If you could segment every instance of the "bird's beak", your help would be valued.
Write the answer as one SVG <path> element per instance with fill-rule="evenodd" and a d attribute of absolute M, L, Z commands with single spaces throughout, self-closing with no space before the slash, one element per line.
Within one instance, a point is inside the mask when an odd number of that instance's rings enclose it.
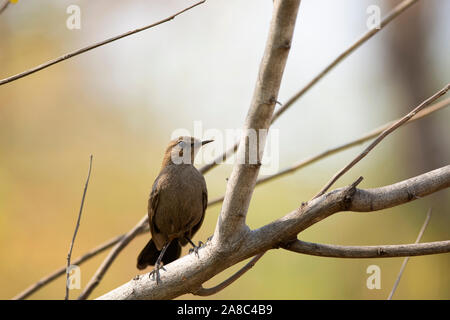
<path fill-rule="evenodd" d="M 215 141 L 213 140 L 206 140 L 201 142 L 202 146 L 209 143 Z"/>

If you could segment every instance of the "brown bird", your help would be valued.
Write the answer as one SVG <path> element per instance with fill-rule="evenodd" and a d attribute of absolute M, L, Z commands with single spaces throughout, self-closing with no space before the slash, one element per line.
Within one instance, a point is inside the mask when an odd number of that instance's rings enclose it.
<path fill-rule="evenodd" d="M 148 204 L 148 213 L 151 236 L 153 236 L 138 256 L 137 263 L 137 269 L 143 269 L 150 265 L 156 266 L 151 274 L 156 277 L 157 284 L 159 281 L 159 270 L 161 266 L 161 262 L 165 265 L 179 258 L 181 253 L 181 247 L 189 243 L 193 246 L 196 254 L 198 248 L 191 240 L 202 224 L 207 206 L 207 189 L 204 177 L 193 165 L 195 156 L 201 147 L 214 140 L 202 141 L 193 137 L 184 136 L 170 142 L 165 152 L 160 173 L 154 181 Z"/>

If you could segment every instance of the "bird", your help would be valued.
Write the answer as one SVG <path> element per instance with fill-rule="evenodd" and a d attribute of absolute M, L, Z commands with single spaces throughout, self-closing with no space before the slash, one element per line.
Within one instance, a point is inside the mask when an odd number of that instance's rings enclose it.
<path fill-rule="evenodd" d="M 189 243 L 193 246 L 193 250 L 198 256 L 198 249 L 202 242 L 197 246 L 192 242 L 192 238 L 202 225 L 208 201 L 207 187 L 204 177 L 193 165 L 195 157 L 201 147 L 213 141 L 209 140 L 202 141 L 196 138 L 188 136 L 180 136 L 168 144 L 164 155 L 160 172 L 153 184 L 148 203 L 148 219 L 150 228 L 151 238 L 147 244 L 140 253 L 137 259 L 137 267 L 140 271 L 150 265 L 155 267 L 150 275 L 156 278 L 157 285 L 159 281 L 159 271 L 162 267 L 161 263 L 165 265 L 179 258 L 181 254 L 181 247 Z"/>

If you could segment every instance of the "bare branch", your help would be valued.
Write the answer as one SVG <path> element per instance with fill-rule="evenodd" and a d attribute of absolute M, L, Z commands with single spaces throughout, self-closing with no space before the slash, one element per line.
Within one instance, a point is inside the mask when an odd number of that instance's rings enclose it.
<path fill-rule="evenodd" d="M 394 123 L 401 119 L 397 119 L 367 133 L 358 138 L 341 145 L 329 149 L 296 163 L 291 166 L 281 170 L 275 174 L 266 176 L 257 180 L 256 186 L 265 183 L 292 173 L 307 166 L 327 157 L 363 143 L 371 139 L 376 137 L 391 126 Z M 429 115 L 434 112 L 446 107 L 450 104 L 450 97 L 444 100 L 434 104 L 427 108 L 422 110 L 414 117 L 408 120 L 407 124 L 413 122 Z M 210 201 L 207 207 L 210 207 L 223 201 L 224 196 L 221 196 Z"/>
<path fill-rule="evenodd" d="M 215 294 L 220 291 L 224 289 L 230 285 L 244 274 L 253 267 L 256 263 L 265 253 L 265 252 L 259 254 L 254 257 L 243 267 L 230 277 L 218 285 L 214 287 L 210 288 L 204 288 L 201 286 L 197 289 L 192 292 L 194 295 L 203 296 L 209 296 Z"/>
<path fill-rule="evenodd" d="M 399 273 L 391 292 L 390 293 L 387 299 L 387 300 L 391 300 L 399 284 L 402 275 L 404 271 L 409 260 L 409 256 L 405 258 L 403 262 Z M 425 230 L 429 223 L 431 217 L 432 211 L 431 207 L 428 211 L 425 221 L 423 224 L 418 236 L 415 242 L 415 245 L 419 243 L 423 235 Z M 450 252 L 450 244 L 449 246 L 449 251 L 446 252 Z"/>
<path fill-rule="evenodd" d="M 40 289 L 54 280 L 65 274 L 67 269 L 65 265 L 49 275 L 41 279 L 37 282 L 32 285 L 22 292 L 13 297 L 12 300 L 20 300 L 25 299 Z M 111 247 L 121 240 L 125 235 L 120 235 L 115 237 L 86 253 L 82 256 L 73 261 L 73 265 L 80 265 L 84 262 L 93 257 L 103 252 Z"/>
<path fill-rule="evenodd" d="M 407 0 L 402 2 L 394 8 L 384 17 L 380 23 L 380 29 L 375 28 L 371 29 L 355 42 L 351 45 L 343 52 L 336 58 L 304 87 L 293 96 L 277 110 L 278 111 L 274 114 L 272 122 L 276 120 L 282 114 L 295 102 L 302 96 L 310 89 L 330 71 L 335 67 L 343 60 L 364 43 L 371 38 L 388 24 L 392 21 L 407 9 L 414 4 L 418 2 L 418 0 Z"/>
<path fill-rule="evenodd" d="M 334 190 L 310 201 L 304 204 L 299 208 L 279 219 L 265 226 L 251 232 L 251 236 L 260 241 L 264 238 L 278 239 L 279 245 L 288 243 L 296 239 L 299 233 L 314 224 L 337 212 L 343 211 L 366 212 L 372 212 L 397 206 L 415 200 L 446 188 L 450 187 L 450 165 L 448 165 L 403 181 L 390 185 L 378 188 L 370 189 L 359 189 L 346 187 Z"/>
<path fill-rule="evenodd" d="M 443 95 L 447 93 L 450 88 L 450 84 L 448 84 L 432 96 L 423 102 L 409 113 L 399 120 L 393 124 L 387 129 L 382 132 L 374 142 L 370 144 L 367 148 L 342 169 L 332 177 L 332 178 L 321 190 L 314 198 L 316 198 L 322 195 L 343 175 L 362 159 L 377 145 L 387 136 L 408 121 L 413 117 L 420 111 L 428 106 L 436 100 Z"/>
<path fill-rule="evenodd" d="M 110 252 L 107 257 L 102 263 L 83 291 L 77 299 L 82 300 L 87 299 L 92 292 L 98 285 L 102 279 L 106 272 L 112 264 L 115 259 L 118 255 L 129 243 L 133 239 L 139 234 L 141 234 L 141 231 L 144 227 L 145 222 L 148 217 L 145 217 L 140 220 L 137 225 L 124 236 L 115 246 Z"/>
<path fill-rule="evenodd" d="M 277 173 L 257 180 L 256 186 L 273 180 L 294 172 L 326 157 L 347 149 L 367 141 L 377 136 L 398 120 L 394 120 L 356 139 L 339 146 L 331 148 L 314 156 L 301 161 L 289 167 L 284 169 Z M 40 280 L 12 299 L 24 299 L 44 286 L 65 273 L 66 267 L 64 266 L 57 270 L 53 273 Z M 96 255 L 111 247 L 121 240 L 126 234 L 122 234 L 105 242 L 73 262 L 78 265 Z M 413 122 L 422 118 L 449 105 L 450 103 L 450 97 L 421 111 L 414 117 L 409 120 L 406 124 Z M 212 200 L 208 204 L 208 208 L 223 201 L 224 196 L 222 196 Z M 148 230 L 147 220 L 143 220 L 143 227 L 138 235 L 145 234 Z"/>
<path fill-rule="evenodd" d="M 337 212 L 350 210 L 357 211 L 371 211 L 389 207 L 417 199 L 417 197 L 408 197 L 407 194 L 414 194 L 418 196 L 424 196 L 450 186 L 450 165 L 392 185 L 370 190 L 356 189 L 356 184 L 359 180 L 350 186 L 332 191 L 303 205 L 286 216 L 258 229 L 242 234 L 241 246 L 236 247 L 234 251 L 223 252 L 220 245 L 210 241 L 198 250 L 199 256 L 191 255 L 186 255 L 167 265 L 165 270 L 161 275 L 161 283 L 157 285 L 146 275 L 138 277 L 100 297 L 99 299 L 171 299 L 199 288 L 203 283 L 222 271 L 239 262 L 271 249 L 290 242 L 297 237 L 298 233 L 317 222 Z M 370 209 L 371 202 L 376 206 Z M 384 206 L 381 204 L 385 200 Z"/>
<path fill-rule="evenodd" d="M 274 109 L 291 45 L 300 0 L 286 0 L 282 1 L 275 1 L 271 24 L 263 58 L 262 59 L 254 93 L 244 126 L 240 144 L 237 153 L 238 159 L 246 159 L 246 155 L 250 154 L 254 146 L 249 141 L 247 132 L 252 131 L 256 133 L 259 142 L 261 138 L 260 130 L 269 128 L 272 115 Z M 264 150 L 264 144 L 258 142 L 258 164 L 240 164 L 238 160 L 235 164 L 229 179 L 222 209 L 213 239 L 213 241 L 225 245 L 232 242 L 232 238 L 245 228 L 245 219 L 250 201 L 259 171 L 260 163 Z"/>
<path fill-rule="evenodd" d="M 368 212 L 380 210 L 397 206 L 428 195 L 443 189 L 450 187 L 450 165 L 431 171 L 410 179 L 387 186 L 373 189 L 357 189 L 351 204 L 348 208 L 349 211 L 362 212 Z"/>
<path fill-rule="evenodd" d="M 0 7 L 0 14 L 1 14 L 6 10 L 10 3 L 10 1 L 9 0 L 5 0 L 3 4 Z"/>
<path fill-rule="evenodd" d="M 93 157 L 91 154 L 90 158 L 89 169 L 87 178 L 85 184 L 82 197 L 81 204 L 75 229 L 68 254 L 67 259 L 66 279 L 65 290 L 65 300 L 69 300 L 69 268 L 71 265 L 71 257 L 74 244 L 78 230 L 80 225 L 81 217 L 84 205 L 85 199 L 86 194 L 90 178 L 92 166 L 92 161 Z"/>
<path fill-rule="evenodd" d="M 394 8 L 382 19 L 379 29 L 375 28 L 370 30 L 357 40 L 345 50 L 329 64 L 308 83 L 277 110 L 272 117 L 271 123 L 273 123 L 290 107 L 302 96 L 307 92 L 327 74 L 342 61 L 383 28 L 414 4 L 418 2 L 418 0 L 405 0 Z M 239 145 L 239 141 L 236 144 L 217 157 L 213 162 L 202 167 L 200 170 L 203 174 L 207 172 L 221 162 L 225 160 L 237 151 Z"/>
<path fill-rule="evenodd" d="M 297 240 L 293 242 L 281 246 L 282 248 L 299 253 L 323 257 L 344 258 L 385 258 L 400 257 L 417 256 L 437 254 L 446 253 L 450 253 L 450 240 L 415 244 L 386 245 L 370 246 L 348 246 L 338 245 L 320 244 Z"/>
<path fill-rule="evenodd" d="M 154 27 L 164 23 L 172 20 L 179 15 L 205 2 L 207 0 L 203 0 L 196 3 L 164 19 L 150 25 L 145 26 L 122 34 L 99 42 L 94 44 L 63 55 L 57 58 L 44 63 L 28 70 L 1 80 L 0 81 L 0 86 L 5 84 L 19 79 L 49 67 L 53 65 L 81 54 L 115 41 L 134 34 Z"/>

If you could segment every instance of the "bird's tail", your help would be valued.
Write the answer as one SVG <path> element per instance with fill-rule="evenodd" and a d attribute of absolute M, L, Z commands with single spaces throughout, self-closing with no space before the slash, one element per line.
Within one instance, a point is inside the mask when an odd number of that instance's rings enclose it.
<path fill-rule="evenodd" d="M 140 253 L 137 260 L 137 268 L 141 270 L 146 268 L 149 265 L 155 265 L 156 262 L 161 252 L 156 248 L 155 244 L 151 238 L 150 240 Z M 181 254 L 181 247 L 179 243 L 178 239 L 172 240 L 165 253 L 162 259 L 163 264 L 165 265 L 179 258 Z"/>

